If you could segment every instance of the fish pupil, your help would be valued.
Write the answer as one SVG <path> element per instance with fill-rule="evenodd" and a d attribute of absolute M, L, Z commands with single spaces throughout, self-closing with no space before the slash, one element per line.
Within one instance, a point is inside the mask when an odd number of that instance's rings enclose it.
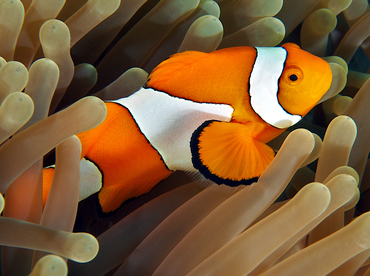
<path fill-rule="evenodd" d="M 298 80 L 298 76 L 294 74 L 293 74 L 289 76 L 289 79 L 292 81 L 297 81 Z"/>

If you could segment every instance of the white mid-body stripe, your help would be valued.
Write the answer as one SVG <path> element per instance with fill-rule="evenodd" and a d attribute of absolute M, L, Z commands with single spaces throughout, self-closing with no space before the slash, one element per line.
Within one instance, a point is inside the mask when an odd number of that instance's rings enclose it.
<path fill-rule="evenodd" d="M 193 133 L 204 121 L 211 120 L 230 121 L 234 109 L 230 106 L 225 104 L 198 103 L 188 100 L 171 96 L 163 92 L 156 91 L 150 88 L 142 88 L 129 97 L 113 101 L 124 106 L 129 110 L 142 132 L 153 146 L 160 154 L 169 169 L 174 170 L 178 170 L 195 171 L 191 160 L 190 141 Z"/>
<path fill-rule="evenodd" d="M 250 87 L 251 105 L 254 111 L 267 123 L 280 129 L 289 127 L 295 124 L 301 119 L 301 115 L 293 115 L 286 112 L 280 104 L 277 96 L 279 85 L 279 79 L 283 71 L 287 53 L 285 49 L 281 47 L 255 47 L 257 51 L 257 55 L 253 69 L 250 78 Z"/>

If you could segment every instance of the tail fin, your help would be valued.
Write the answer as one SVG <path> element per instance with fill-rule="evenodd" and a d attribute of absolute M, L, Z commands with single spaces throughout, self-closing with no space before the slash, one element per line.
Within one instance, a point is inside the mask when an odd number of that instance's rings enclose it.
<path fill-rule="evenodd" d="M 54 165 L 51 166 L 43 169 L 43 207 L 45 206 L 52 184 L 54 175 L 55 167 Z"/>

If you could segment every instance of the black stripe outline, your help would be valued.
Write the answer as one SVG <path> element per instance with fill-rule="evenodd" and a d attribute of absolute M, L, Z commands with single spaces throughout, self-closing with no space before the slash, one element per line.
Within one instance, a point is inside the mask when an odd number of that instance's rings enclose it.
<path fill-rule="evenodd" d="M 288 57 L 288 51 L 283 47 L 279 47 L 285 50 L 286 54 L 285 60 L 284 60 L 283 64 L 283 68 L 279 78 L 278 77 L 277 86 L 278 87 L 276 95 L 277 99 L 277 101 L 283 110 L 288 114 L 292 115 L 292 116 L 297 114 L 292 114 L 287 111 L 282 105 L 279 100 L 279 97 L 278 96 L 280 92 L 280 88 L 279 84 L 282 77 L 283 73 L 285 69 L 286 64 Z"/>
<path fill-rule="evenodd" d="M 149 86 L 148 87 L 146 82 L 142 88 L 147 89 L 152 89 L 153 91 L 154 92 L 163 93 L 175 99 L 178 99 L 193 102 L 193 103 L 204 104 L 222 105 L 229 106 L 232 110 L 230 120 L 232 119 L 234 111 L 235 111 L 234 107 L 227 103 L 204 102 L 195 101 L 190 99 L 183 98 L 172 95 L 169 93 L 165 91 L 159 90 L 153 87 Z M 138 123 L 135 119 L 133 115 L 127 107 L 119 103 L 115 100 L 113 101 L 109 101 L 111 102 L 119 105 L 127 110 L 133 119 L 139 130 L 144 136 L 150 145 L 157 151 L 160 156 L 162 161 L 165 164 L 166 168 L 170 171 L 174 171 L 170 169 L 169 168 L 165 162 L 160 152 L 151 144 L 149 140 L 141 129 Z M 132 95 L 137 92 L 137 91 L 132 94 Z"/>
<path fill-rule="evenodd" d="M 173 172 L 173 170 L 169 169 L 169 168 L 165 162 L 160 152 L 151 144 L 149 140 L 144 133 L 140 128 L 139 124 L 138 124 L 133 115 L 127 107 L 115 101 L 112 101 L 112 103 L 114 103 L 123 108 L 127 110 L 129 113 L 131 117 L 134 121 L 137 127 L 140 132 L 145 138 L 149 145 L 159 154 L 160 158 L 160 159 L 163 163 L 165 165 L 166 169 Z"/>
<path fill-rule="evenodd" d="M 280 80 L 282 77 L 283 72 L 285 68 L 286 63 L 288 58 L 288 51 L 283 47 L 277 47 L 285 50 L 286 54 L 285 61 L 284 59 L 282 70 L 280 74 L 280 76 L 277 81 L 277 88 L 276 95 L 277 101 L 282 109 L 283 110 L 288 114 L 293 116 L 297 114 L 292 114 L 287 111 L 280 103 L 278 95 L 280 91 L 280 85 L 279 87 Z M 250 79 L 254 70 L 258 53 L 257 47 L 253 47 L 256 51 L 256 56 L 248 81 L 248 88 L 249 102 L 251 107 L 255 114 L 257 114 L 264 122 L 273 127 L 278 129 L 280 129 L 276 127 L 265 121 L 254 109 L 251 103 L 251 95 L 250 91 L 251 87 L 250 83 Z"/>
<path fill-rule="evenodd" d="M 145 89 L 151 89 L 156 92 L 167 94 L 169 96 L 173 98 L 175 98 L 183 100 L 190 101 L 194 103 L 203 104 L 210 104 L 221 105 L 225 105 L 229 106 L 234 110 L 235 110 L 234 107 L 230 106 L 232 105 L 228 103 L 221 103 L 223 102 L 218 103 L 209 101 L 205 102 L 197 101 L 190 99 L 180 97 L 172 95 L 172 94 L 163 90 L 157 90 L 159 89 L 152 87 L 154 86 L 147 86 L 147 84 L 146 84 L 142 87 Z"/>
<path fill-rule="evenodd" d="M 104 181 L 104 174 L 102 170 L 96 162 L 95 162 L 91 159 L 86 156 L 83 157 L 83 158 L 88 161 L 95 165 L 97 169 L 98 169 L 101 174 L 101 185 L 103 189 Z"/>

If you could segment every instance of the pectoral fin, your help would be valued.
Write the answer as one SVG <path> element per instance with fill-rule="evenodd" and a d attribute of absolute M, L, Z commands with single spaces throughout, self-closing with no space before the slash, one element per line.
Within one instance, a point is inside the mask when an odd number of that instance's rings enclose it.
<path fill-rule="evenodd" d="M 192 137 L 191 142 L 192 160 L 194 167 L 200 171 L 205 177 L 219 184 L 225 184 L 231 186 L 237 186 L 241 184 L 250 184 L 256 180 L 266 168 L 272 160 L 275 154 L 270 147 L 250 136 L 250 132 L 247 126 L 238 123 L 214 121 L 207 121 L 199 127 Z"/>

